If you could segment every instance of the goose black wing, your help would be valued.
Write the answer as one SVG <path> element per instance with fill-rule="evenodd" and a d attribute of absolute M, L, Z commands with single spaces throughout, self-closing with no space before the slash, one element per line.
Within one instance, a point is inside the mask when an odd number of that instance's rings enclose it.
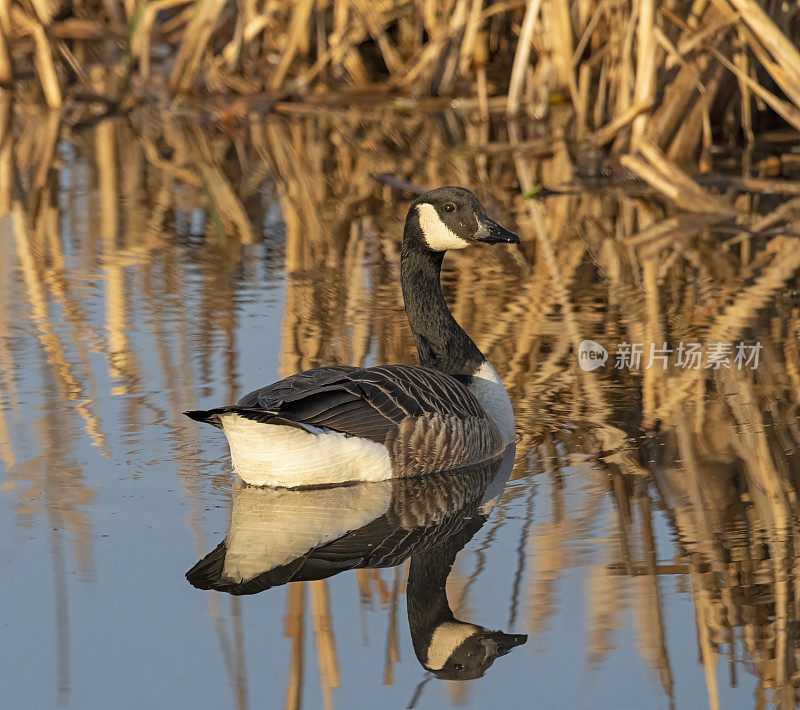
<path fill-rule="evenodd" d="M 326 367 L 300 373 L 245 395 L 236 406 L 222 408 L 213 412 L 232 411 L 246 417 L 263 421 L 277 420 L 282 422 L 321 427 L 382 443 L 386 440 L 387 434 L 407 418 L 434 414 L 460 417 L 486 417 L 483 409 L 468 388 L 453 376 L 429 368 L 401 365 L 389 365 L 367 368 L 343 367 Z"/>

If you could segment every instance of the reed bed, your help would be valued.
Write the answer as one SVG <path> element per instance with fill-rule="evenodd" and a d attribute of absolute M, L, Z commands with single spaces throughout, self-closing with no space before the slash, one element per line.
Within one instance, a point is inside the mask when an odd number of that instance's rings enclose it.
<path fill-rule="evenodd" d="M 278 103 L 361 104 L 392 98 L 398 111 L 444 96 L 472 109 L 485 120 L 492 114 L 545 118 L 558 106 L 570 107 L 570 134 L 594 148 L 595 154 L 630 155 L 627 166 L 649 182 L 664 180 L 664 159 L 697 172 L 711 169 L 717 144 L 751 145 L 755 136 L 769 130 L 800 129 L 800 55 L 796 4 L 753 0 L 680 0 L 668 4 L 645 0 L 417 0 L 250 0 L 238 3 L 227 0 L 81 0 L 67 4 L 58 0 L 13 0 L 0 10 L 0 82 L 20 96 L 67 109 L 88 101 L 94 112 L 126 113 L 140 103 L 167 102 L 181 107 L 189 96 L 220 105 L 228 118 L 272 111 Z M 701 196 L 691 190 L 685 196 L 691 203 Z"/>

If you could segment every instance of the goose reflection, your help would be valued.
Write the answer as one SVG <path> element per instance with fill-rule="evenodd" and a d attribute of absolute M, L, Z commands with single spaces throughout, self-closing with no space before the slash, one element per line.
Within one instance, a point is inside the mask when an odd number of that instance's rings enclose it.
<path fill-rule="evenodd" d="M 501 494 L 514 463 L 514 448 L 512 444 L 501 458 L 454 472 L 433 474 L 423 477 L 302 490 L 252 487 L 237 480 L 234 484 L 231 523 L 226 539 L 187 572 L 188 581 L 199 589 L 224 591 L 234 595 L 253 594 L 291 582 L 324 579 L 346 570 L 393 567 L 410 558 L 407 592 L 408 621 L 415 653 L 422 666 L 440 678 L 465 680 L 481 677 L 497 658 L 527 641 L 527 635 L 495 631 L 455 618 L 446 595 L 446 582 L 458 553 L 484 524 Z"/>

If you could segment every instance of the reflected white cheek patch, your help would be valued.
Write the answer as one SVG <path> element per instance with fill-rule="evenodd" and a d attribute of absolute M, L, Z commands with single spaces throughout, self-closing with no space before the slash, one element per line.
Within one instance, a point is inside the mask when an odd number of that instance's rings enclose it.
<path fill-rule="evenodd" d="M 430 249 L 437 251 L 444 251 L 450 249 L 461 249 L 467 247 L 470 243 L 456 235 L 441 219 L 433 206 L 429 204 L 419 204 L 417 208 L 420 226 L 426 242 Z"/>

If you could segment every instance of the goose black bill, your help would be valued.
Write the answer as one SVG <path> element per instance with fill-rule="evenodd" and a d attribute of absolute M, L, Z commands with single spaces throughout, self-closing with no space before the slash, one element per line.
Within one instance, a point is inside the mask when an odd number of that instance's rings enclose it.
<path fill-rule="evenodd" d="M 503 243 L 516 244 L 520 244 L 520 237 L 516 234 L 498 224 L 484 214 L 477 216 L 479 226 L 474 238 L 480 242 L 491 244 Z"/>

